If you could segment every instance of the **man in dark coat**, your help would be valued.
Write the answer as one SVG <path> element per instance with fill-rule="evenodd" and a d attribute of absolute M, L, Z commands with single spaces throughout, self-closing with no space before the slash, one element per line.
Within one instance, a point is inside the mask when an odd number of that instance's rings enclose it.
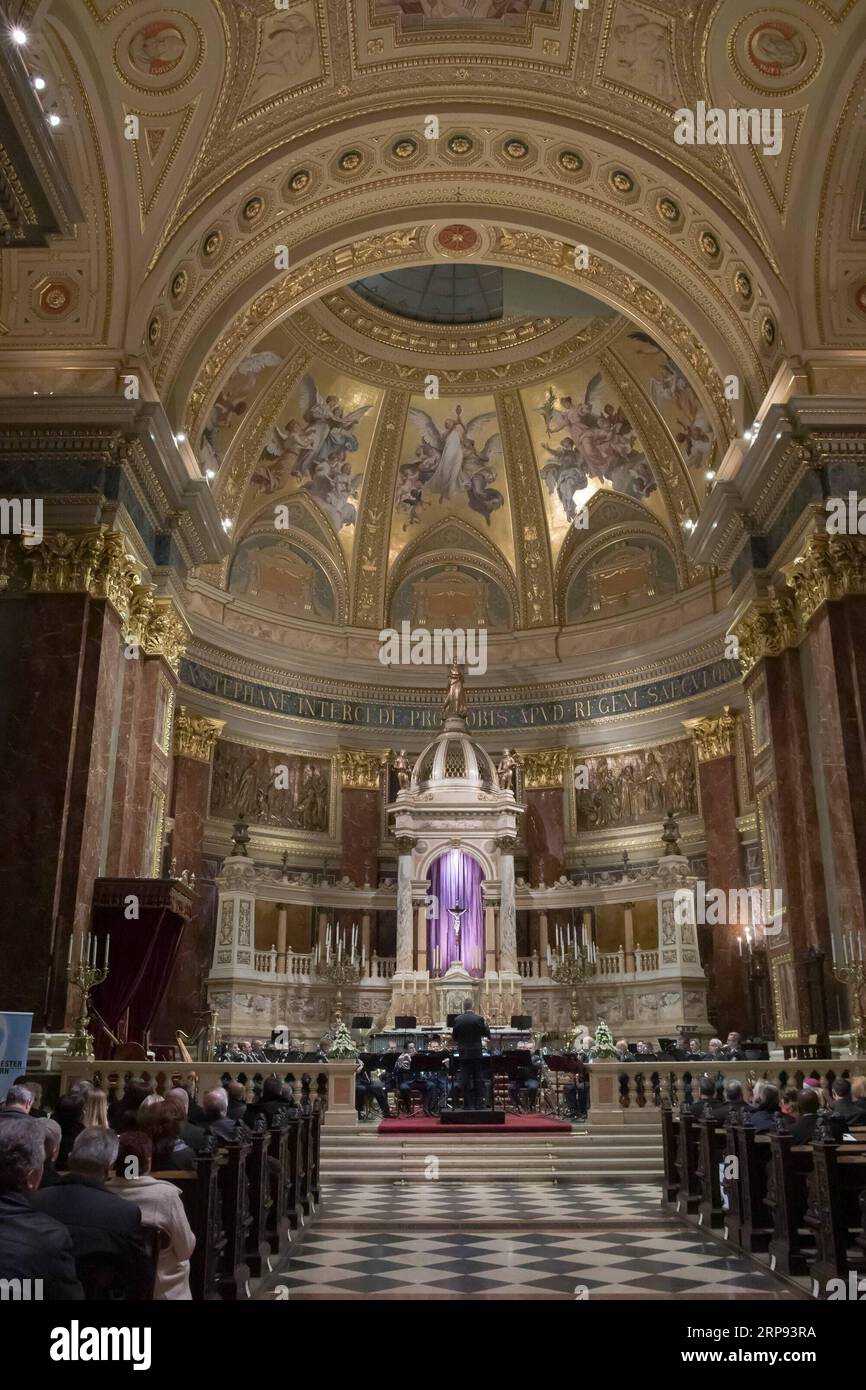
<path fill-rule="evenodd" d="M 223 1142 L 236 1140 L 238 1135 L 238 1122 L 227 1118 L 228 1104 L 228 1097 L 224 1088 L 218 1087 L 203 1096 L 204 1118 L 201 1126 L 207 1134 L 213 1135 L 217 1140 Z"/>
<path fill-rule="evenodd" d="M 481 1109 L 484 1098 L 483 1055 L 482 1039 L 490 1036 L 490 1030 L 484 1018 L 473 1011 L 472 1000 L 467 998 L 463 1002 L 463 1011 L 455 1019 L 452 1030 L 452 1035 L 459 1057 L 464 1109 Z"/>
<path fill-rule="evenodd" d="M 7 1118 L 0 1127 L 0 1280 L 41 1280 L 36 1296 L 48 1301 L 84 1300 L 84 1291 L 76 1273 L 72 1241 L 68 1229 L 58 1221 L 36 1209 L 31 1200 L 42 1178 L 44 1155 L 44 1131 L 42 1123 L 23 1115 L 19 1119 Z"/>
<path fill-rule="evenodd" d="M 92 1127 L 83 1130 L 74 1143 L 69 1159 L 69 1173 L 57 1183 L 36 1193 L 32 1200 L 38 1211 L 63 1223 L 71 1235 L 77 1272 L 88 1298 L 105 1298 L 107 1280 L 113 1293 L 117 1292 L 130 1301 L 152 1297 L 155 1266 L 142 1237 L 141 1214 L 137 1206 L 106 1190 L 105 1183 L 112 1170 L 118 1152 L 118 1136 L 108 1128 Z"/>

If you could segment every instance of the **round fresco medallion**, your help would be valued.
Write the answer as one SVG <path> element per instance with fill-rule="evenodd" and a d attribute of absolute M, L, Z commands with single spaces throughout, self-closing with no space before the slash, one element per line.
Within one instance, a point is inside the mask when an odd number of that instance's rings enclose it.
<path fill-rule="evenodd" d="M 187 272 L 181 269 L 173 278 L 171 285 L 171 294 L 174 299 L 179 299 L 183 294 L 186 289 L 188 282 Z"/>
<path fill-rule="evenodd" d="M 734 278 L 734 286 L 737 293 L 744 299 L 749 299 L 752 294 L 752 287 L 750 279 L 744 271 L 738 271 Z"/>
<path fill-rule="evenodd" d="M 210 258 L 216 255 L 222 243 L 223 238 L 222 233 L 218 230 L 212 230 L 204 239 L 202 246 L 202 250 L 205 257 Z"/>
<path fill-rule="evenodd" d="M 397 158 L 403 160 L 411 158 L 417 151 L 418 147 L 417 142 L 413 139 L 406 137 L 396 142 L 392 147 L 392 154 Z"/>
<path fill-rule="evenodd" d="M 290 190 L 294 193 L 299 193 L 304 191 L 311 183 L 311 175 L 309 171 L 305 169 L 295 171 L 289 181 Z"/>
<path fill-rule="evenodd" d="M 264 210 L 264 201 L 260 196 L 256 195 L 249 199 L 244 205 L 242 214 L 245 221 L 250 222 L 257 221 L 261 216 Z"/>
<path fill-rule="evenodd" d="M 618 192 L 623 194 L 627 194 L 632 192 L 634 188 L 634 182 L 630 175 L 621 170 L 616 170 L 610 174 L 610 182 L 613 188 Z"/>
<path fill-rule="evenodd" d="M 360 151 L 354 150 L 349 150 L 342 155 L 338 162 L 340 170 L 344 172 L 354 172 L 361 167 L 363 161 L 363 157 Z"/>
<path fill-rule="evenodd" d="M 450 224 L 437 233 L 434 239 L 434 243 L 437 249 L 451 255 L 472 254 L 480 244 L 480 235 L 473 227 L 463 224 Z"/>
<path fill-rule="evenodd" d="M 762 320 L 761 327 L 761 337 L 766 346 L 770 347 L 774 344 L 776 336 L 776 328 L 773 319 L 766 315 Z"/>
<path fill-rule="evenodd" d="M 572 151 L 562 151 L 558 157 L 558 164 L 566 173 L 577 173 L 583 166 L 583 162 L 580 156 L 576 153 Z"/>
<path fill-rule="evenodd" d="M 526 158 L 529 152 L 529 147 L 524 141 L 517 139 L 510 139 L 505 143 L 504 148 L 505 152 L 509 158 L 517 160 Z"/>
<path fill-rule="evenodd" d="M 134 21 L 123 30 L 115 43 L 114 54 L 116 68 L 127 83 L 139 90 L 148 91 L 155 88 L 165 91 L 184 84 L 200 67 L 204 52 L 203 35 L 190 16 L 175 10 L 155 10 Z M 145 6 L 135 5 L 140 10 Z"/>
<path fill-rule="evenodd" d="M 744 17 L 737 25 L 729 41 L 729 50 L 734 66 L 745 83 L 753 89 L 778 94 L 800 90 L 812 80 L 821 66 L 823 53 L 817 34 L 803 21 L 772 10 L 763 10 Z"/>
<path fill-rule="evenodd" d="M 680 211 L 678 205 L 670 198 L 662 197 L 657 204 L 657 211 L 662 220 L 670 222 L 676 222 L 680 216 Z"/>
<path fill-rule="evenodd" d="M 471 152 L 473 148 L 473 142 L 468 136 L 461 134 L 450 137 L 447 143 L 447 148 L 450 153 L 454 155 L 465 155 Z"/>
<path fill-rule="evenodd" d="M 67 312 L 72 302 L 72 294 L 68 285 L 59 281 L 54 281 L 49 283 L 42 289 L 39 300 L 40 308 L 47 314 L 54 316 L 59 316 Z"/>
<path fill-rule="evenodd" d="M 864 281 L 855 292 L 854 298 L 856 306 L 860 312 L 866 314 L 866 281 Z"/>
<path fill-rule="evenodd" d="M 703 253 L 709 257 L 714 258 L 719 256 L 721 249 L 719 241 L 713 234 L 708 231 L 703 231 L 700 237 L 700 247 Z"/>

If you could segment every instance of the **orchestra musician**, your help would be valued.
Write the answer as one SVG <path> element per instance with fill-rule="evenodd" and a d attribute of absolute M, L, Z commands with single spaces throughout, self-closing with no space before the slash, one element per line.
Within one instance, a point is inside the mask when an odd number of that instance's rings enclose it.
<path fill-rule="evenodd" d="M 368 1068 L 363 1059 L 359 1058 L 356 1066 L 355 1085 L 355 1107 L 360 1121 L 367 1098 L 373 1098 L 378 1105 L 383 1116 L 387 1118 L 389 1114 L 387 1092 L 381 1082 L 373 1080 Z"/>
<path fill-rule="evenodd" d="M 427 1053 L 439 1056 L 444 1056 L 444 1067 L 425 1071 L 426 1092 L 424 1102 L 425 1111 L 429 1114 L 437 1113 L 445 1106 L 447 1099 L 448 1083 L 447 1068 L 450 1060 L 444 1052 L 440 1036 L 432 1035 L 429 1041 Z M 418 1063 L 423 1070 L 423 1057 Z"/>
<path fill-rule="evenodd" d="M 528 1104 L 531 1111 L 536 1109 L 538 1097 L 543 1059 L 538 1049 L 533 1050 L 529 1040 L 521 1040 L 518 1044 L 518 1052 L 529 1052 L 530 1056 L 518 1066 L 516 1074 L 508 1082 L 509 1095 L 512 1103 L 519 1109 L 520 1090 L 525 1090 L 528 1094 Z"/>

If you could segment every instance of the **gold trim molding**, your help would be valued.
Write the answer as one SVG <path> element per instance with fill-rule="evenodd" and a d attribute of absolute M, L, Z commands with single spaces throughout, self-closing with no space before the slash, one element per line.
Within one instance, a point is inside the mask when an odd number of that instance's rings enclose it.
<path fill-rule="evenodd" d="M 730 705 L 724 705 L 721 715 L 683 721 L 684 727 L 691 732 L 695 745 L 698 763 L 702 763 L 733 755 L 735 750 L 737 715 Z"/>
<path fill-rule="evenodd" d="M 381 770 L 388 764 L 388 752 L 339 749 L 340 783 L 342 788 L 351 788 L 377 791 L 380 787 Z"/>
<path fill-rule="evenodd" d="M 225 725 L 225 721 L 196 715 L 184 707 L 178 707 L 174 723 L 174 737 L 173 746 L 175 755 L 207 763 L 212 762 L 214 749 Z"/>
<path fill-rule="evenodd" d="M 526 791 L 562 788 L 567 755 L 567 749 L 555 749 L 535 750 L 522 754 L 521 763 L 523 773 L 524 787 Z"/>

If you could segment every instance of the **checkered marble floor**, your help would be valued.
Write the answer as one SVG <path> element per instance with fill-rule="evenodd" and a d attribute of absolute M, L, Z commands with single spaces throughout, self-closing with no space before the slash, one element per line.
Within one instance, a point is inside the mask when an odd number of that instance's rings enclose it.
<path fill-rule="evenodd" d="M 430 1184 L 329 1188 L 314 1220 L 259 1297 L 297 1300 L 362 1298 L 403 1300 L 473 1298 L 506 1300 L 648 1298 L 725 1299 L 730 1298 L 787 1299 L 795 1296 L 787 1285 L 748 1260 L 735 1257 L 720 1242 L 660 1213 L 658 1187 L 594 1185 L 563 1187 L 449 1185 L 447 1189 Z"/>

